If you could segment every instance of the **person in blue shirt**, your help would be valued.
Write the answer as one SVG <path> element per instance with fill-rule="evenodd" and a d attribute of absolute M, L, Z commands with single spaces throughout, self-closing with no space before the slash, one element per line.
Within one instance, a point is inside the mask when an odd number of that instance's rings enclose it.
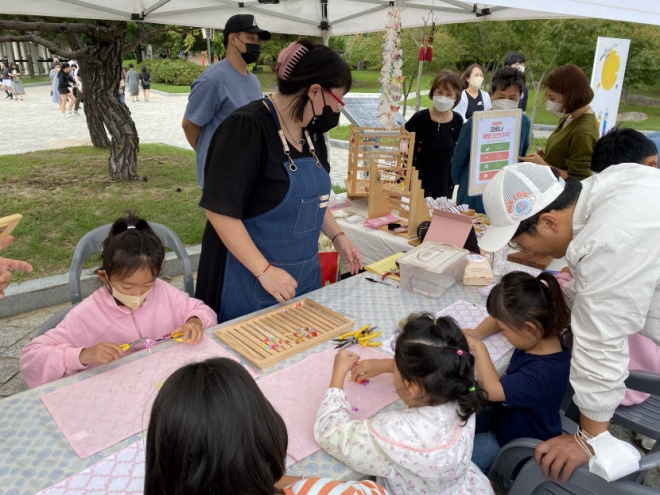
<path fill-rule="evenodd" d="M 458 186 L 456 204 L 466 204 L 479 213 L 485 213 L 482 196 L 468 196 L 468 190 L 469 174 L 472 139 L 473 119 L 468 119 L 463 125 L 456 145 L 451 163 L 451 175 L 453 183 Z M 493 110 L 513 110 L 518 108 L 518 103 L 525 88 L 525 79 L 523 73 L 512 67 L 504 67 L 495 72 L 492 77 L 490 92 Z M 531 123 L 529 118 L 523 114 L 522 119 L 519 151 L 518 156 L 525 156 L 529 145 Z"/>
<path fill-rule="evenodd" d="M 485 473 L 490 469 L 500 448 L 512 440 L 527 437 L 544 441 L 562 434 L 560 407 L 568 386 L 571 354 L 562 341 L 562 333 L 570 324 L 570 312 L 559 283 L 552 273 L 542 272 L 537 278 L 525 272 L 511 272 L 504 276 L 501 282 L 492 289 L 487 301 L 488 318 L 474 330 L 465 329 L 469 346 L 475 357 L 478 381 L 488 394 L 488 399 L 495 404 L 477 415 L 472 461 Z M 499 330 L 515 349 L 505 375 L 500 378 L 492 363 L 488 350 L 481 339 Z"/>
<path fill-rule="evenodd" d="M 260 81 L 253 73 L 248 70 L 248 65 L 256 62 L 260 54 L 259 41 L 271 39 L 271 33 L 259 28 L 253 15 L 247 14 L 241 14 L 230 17 L 226 22 L 224 32 L 225 59 L 207 69 L 191 86 L 191 91 L 182 124 L 183 130 L 190 145 L 196 152 L 196 163 L 200 187 L 204 185 L 204 168 L 209 147 L 212 138 L 219 125 L 235 110 L 262 97 Z"/>

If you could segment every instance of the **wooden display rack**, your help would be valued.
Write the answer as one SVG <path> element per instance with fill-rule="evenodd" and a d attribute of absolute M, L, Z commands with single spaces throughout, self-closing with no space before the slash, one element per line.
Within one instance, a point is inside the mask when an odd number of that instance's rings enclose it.
<path fill-rule="evenodd" d="M 383 184 L 386 191 L 397 191 L 401 189 L 397 181 L 402 177 L 411 177 L 415 133 L 409 133 L 402 125 L 397 129 L 392 129 L 380 127 L 359 127 L 351 124 L 351 135 L 349 147 L 348 169 L 346 181 L 347 193 L 348 198 L 368 197 L 374 189 L 374 184 Z"/>
<path fill-rule="evenodd" d="M 308 298 L 284 308 L 280 307 L 268 312 L 215 331 L 216 336 L 261 369 L 266 367 L 349 331 L 353 328 L 354 322 Z"/>

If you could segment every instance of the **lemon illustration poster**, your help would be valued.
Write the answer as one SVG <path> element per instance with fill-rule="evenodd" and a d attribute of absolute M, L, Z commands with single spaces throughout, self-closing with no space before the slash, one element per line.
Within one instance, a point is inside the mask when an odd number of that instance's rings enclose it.
<path fill-rule="evenodd" d="M 630 40 L 599 37 L 597 43 L 591 81 L 591 86 L 594 92 L 594 97 L 591 106 L 598 120 L 599 131 L 601 136 L 616 125 L 616 121 L 629 49 Z"/>

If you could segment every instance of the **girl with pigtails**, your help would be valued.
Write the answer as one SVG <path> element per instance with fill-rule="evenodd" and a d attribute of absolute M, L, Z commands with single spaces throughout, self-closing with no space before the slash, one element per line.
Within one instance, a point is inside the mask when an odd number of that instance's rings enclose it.
<path fill-rule="evenodd" d="M 147 222 L 130 212 L 126 217 L 116 220 L 102 246 L 102 264 L 96 273 L 103 285 L 69 312 L 60 324 L 27 344 L 23 349 L 20 360 L 21 373 L 27 385 L 32 388 L 101 364 L 106 364 L 118 359 L 128 351 L 122 348 L 122 344 L 167 338 L 181 331 L 183 343 L 196 344 L 203 338 L 203 330 L 217 323 L 216 314 L 211 308 L 158 278 L 165 254 L 163 243 Z"/>
<path fill-rule="evenodd" d="M 474 330 L 466 329 L 468 343 L 476 359 L 477 378 L 493 404 L 477 416 L 475 443 L 472 459 L 483 472 L 487 473 L 495 459 L 500 448 L 512 440 L 525 437 L 534 438 L 544 441 L 562 434 L 560 407 L 568 386 L 571 354 L 562 340 L 562 334 L 569 327 L 570 313 L 560 285 L 554 275 L 545 271 L 536 277 L 524 272 L 510 272 L 490 292 L 487 302 L 488 318 Z M 503 335 L 515 348 L 506 373 L 500 379 L 493 365 L 487 349 L 481 339 L 500 330 Z"/>
<path fill-rule="evenodd" d="M 322 448 L 352 470 L 377 477 L 377 482 L 392 494 L 448 493 L 461 495 L 493 493 L 490 482 L 470 460 L 474 441 L 475 415 L 486 403 L 486 393 L 475 379 L 475 361 L 470 352 L 467 341 L 456 321 L 448 317 L 435 319 L 426 313 L 411 316 L 396 340 L 394 359 L 360 361 L 357 355 L 345 349 L 336 354 L 330 387 L 320 405 L 314 430 L 315 439 Z M 394 386 L 400 399 L 409 406 L 407 410 L 382 412 L 365 421 L 351 421 L 350 416 L 351 409 L 343 393 L 343 383 L 349 371 L 356 382 L 387 372 L 392 373 Z"/>

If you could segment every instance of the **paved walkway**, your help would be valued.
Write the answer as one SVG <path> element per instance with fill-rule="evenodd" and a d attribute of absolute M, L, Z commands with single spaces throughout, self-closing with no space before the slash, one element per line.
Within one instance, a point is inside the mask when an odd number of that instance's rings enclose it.
<path fill-rule="evenodd" d="M 59 106 L 51 101 L 50 86 L 26 87 L 24 101 L 11 100 L 0 97 L 0 114 L 11 117 L 11 123 L 6 118 L 4 124 L 0 129 L 0 155 L 23 153 L 31 151 L 86 145 L 91 145 L 85 117 L 80 110 L 81 115 L 65 118 L 61 117 Z M 181 125 L 187 102 L 187 94 L 169 96 L 152 91 L 149 102 L 141 101 L 133 104 L 127 97 L 127 103 L 136 126 L 141 143 L 162 143 L 187 149 L 192 149 L 185 138 Z M 334 183 L 343 185 L 343 180 L 346 176 L 348 154 L 346 149 L 332 148 L 330 158 L 332 169 L 331 177 Z M 342 125 L 349 122 L 342 120 Z"/>

